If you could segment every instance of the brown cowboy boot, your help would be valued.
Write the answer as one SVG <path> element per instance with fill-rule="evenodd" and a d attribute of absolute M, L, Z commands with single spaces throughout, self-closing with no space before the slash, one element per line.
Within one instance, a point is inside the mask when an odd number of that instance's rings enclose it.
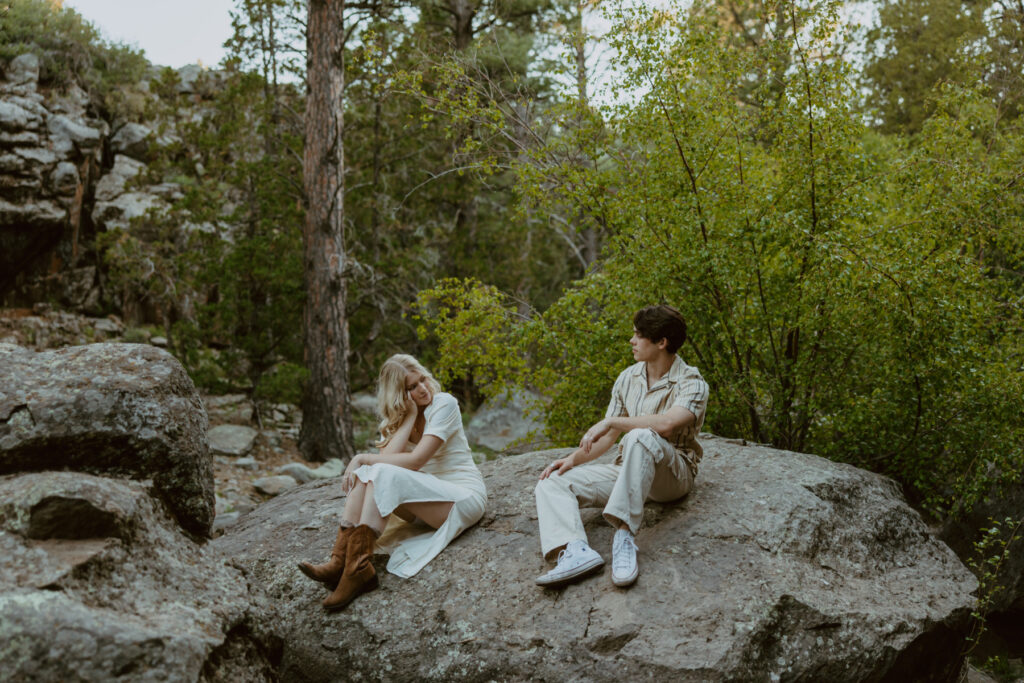
<path fill-rule="evenodd" d="M 361 525 L 353 530 L 349 538 L 344 572 L 335 590 L 323 602 L 323 606 L 329 611 L 335 611 L 343 608 L 359 595 L 379 587 L 379 581 L 371 561 L 372 554 L 376 539 L 376 533 L 369 526 Z"/>
<path fill-rule="evenodd" d="M 325 585 L 329 590 L 333 590 L 337 585 L 342 575 L 344 570 L 348 539 L 355 527 L 340 527 L 329 562 L 318 565 L 313 565 L 307 562 L 302 562 L 298 564 L 299 569 L 307 576 Z"/>

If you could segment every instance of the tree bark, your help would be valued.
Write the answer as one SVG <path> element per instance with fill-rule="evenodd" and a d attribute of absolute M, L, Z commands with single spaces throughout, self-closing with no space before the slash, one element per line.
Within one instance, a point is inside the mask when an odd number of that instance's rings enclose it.
<path fill-rule="evenodd" d="M 307 296 L 304 313 L 305 362 L 310 373 L 303 400 L 303 416 L 299 444 L 303 456 L 311 460 L 341 459 L 348 461 L 354 454 L 351 417 L 349 410 L 348 361 L 349 343 L 346 313 L 346 253 L 343 227 L 344 203 L 343 93 L 344 89 L 344 0 L 310 0 L 308 6 L 307 43 L 307 106 L 305 119 L 304 185 L 307 207 L 304 231 L 304 271 Z"/>

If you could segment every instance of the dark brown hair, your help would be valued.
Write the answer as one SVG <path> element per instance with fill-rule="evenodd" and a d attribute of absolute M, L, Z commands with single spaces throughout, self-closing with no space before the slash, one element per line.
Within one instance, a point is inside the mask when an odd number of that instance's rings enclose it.
<path fill-rule="evenodd" d="M 639 335 L 655 343 L 659 342 L 663 339 L 667 340 L 666 350 L 673 354 L 680 348 L 687 338 L 687 329 L 685 319 L 676 309 L 667 305 L 661 304 L 646 307 L 636 312 L 633 319 L 633 325 Z"/>

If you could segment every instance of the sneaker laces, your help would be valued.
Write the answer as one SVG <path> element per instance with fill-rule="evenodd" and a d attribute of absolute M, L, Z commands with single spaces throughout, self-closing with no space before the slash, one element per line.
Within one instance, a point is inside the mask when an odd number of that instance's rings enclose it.
<path fill-rule="evenodd" d="M 569 560 L 576 554 L 572 546 L 572 542 L 564 547 L 559 553 L 557 557 L 556 565 L 555 569 L 562 565 L 564 559 Z"/>
<path fill-rule="evenodd" d="M 635 560 L 635 555 L 638 548 L 631 534 L 622 534 L 620 543 L 615 544 L 613 556 L 613 569 L 625 570 L 630 568 Z"/>

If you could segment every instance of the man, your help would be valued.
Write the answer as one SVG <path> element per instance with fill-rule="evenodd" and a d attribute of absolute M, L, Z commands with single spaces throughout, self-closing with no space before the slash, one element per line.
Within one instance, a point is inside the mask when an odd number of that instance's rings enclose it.
<path fill-rule="evenodd" d="M 639 574 L 634 537 L 641 525 L 644 501 L 666 502 L 678 499 L 690 492 L 703 451 L 696 437 L 703 422 L 709 388 L 697 369 L 687 365 L 675 354 L 686 339 L 686 324 L 681 314 L 671 306 L 659 305 L 642 309 L 634 315 L 634 333 L 630 341 L 634 360 L 639 361 L 622 372 L 616 380 L 605 418 L 588 429 L 575 452 L 548 465 L 542 472 L 535 493 L 543 555 L 549 559 L 558 552 L 557 566 L 535 580 L 539 586 L 556 587 L 599 570 L 605 560 L 588 545 L 579 510 L 580 505 L 591 507 L 604 506 L 603 516 L 615 529 L 612 551 L 612 582 L 621 588 L 633 584 Z M 613 446 L 621 434 L 625 433 L 614 464 L 585 464 L 603 455 Z"/>

